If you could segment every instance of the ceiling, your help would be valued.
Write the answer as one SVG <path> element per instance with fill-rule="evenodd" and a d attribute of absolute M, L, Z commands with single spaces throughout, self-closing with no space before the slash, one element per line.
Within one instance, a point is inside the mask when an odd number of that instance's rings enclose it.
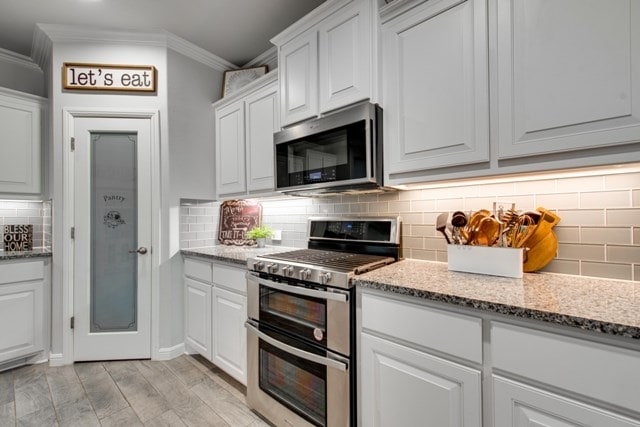
<path fill-rule="evenodd" d="M 0 0 L 0 47 L 30 57 L 35 23 L 88 26 L 103 29 L 133 31 L 149 31 L 166 30 L 238 66 L 245 64 L 271 47 L 270 39 L 323 2 L 325 0 Z"/>

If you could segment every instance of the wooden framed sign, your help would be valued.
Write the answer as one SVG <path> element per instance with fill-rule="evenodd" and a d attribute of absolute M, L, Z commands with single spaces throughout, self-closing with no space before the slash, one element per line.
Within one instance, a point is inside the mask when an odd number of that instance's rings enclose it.
<path fill-rule="evenodd" d="M 218 240 L 225 245 L 254 245 L 256 240 L 246 239 L 246 232 L 256 226 L 261 225 L 261 206 L 257 201 L 243 200 L 229 200 L 222 203 L 220 207 L 220 212 L 219 233 Z"/>
<path fill-rule="evenodd" d="M 33 244 L 33 225 L 29 224 L 29 225 L 23 224 L 25 225 L 3 225 L 3 233 L 4 251 L 27 251 L 32 250 Z"/>
<path fill-rule="evenodd" d="M 156 92 L 156 67 L 149 65 L 123 65 L 80 63 L 64 63 L 62 72 L 63 88 L 67 90 L 112 91 L 145 92 Z"/>

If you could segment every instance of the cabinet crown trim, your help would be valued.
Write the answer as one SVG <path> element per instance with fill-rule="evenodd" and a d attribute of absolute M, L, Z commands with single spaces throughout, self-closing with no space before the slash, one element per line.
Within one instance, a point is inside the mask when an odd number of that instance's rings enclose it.
<path fill-rule="evenodd" d="M 237 92 L 229 96 L 220 99 L 212 104 L 215 109 L 217 109 L 232 103 L 242 98 L 251 93 L 255 90 L 276 81 L 278 76 L 278 70 L 276 69 L 269 72 L 265 75 L 249 83 L 243 87 Z"/>

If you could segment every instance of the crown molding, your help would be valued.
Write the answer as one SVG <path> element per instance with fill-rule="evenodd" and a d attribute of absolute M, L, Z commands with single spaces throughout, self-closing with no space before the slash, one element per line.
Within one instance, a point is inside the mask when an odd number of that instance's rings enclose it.
<path fill-rule="evenodd" d="M 272 70 L 263 76 L 249 83 L 233 94 L 218 100 L 212 104 L 216 109 L 229 104 L 238 100 L 253 92 L 259 88 L 265 86 L 269 84 L 277 81 L 278 75 L 278 70 Z"/>
<path fill-rule="evenodd" d="M 220 71 L 239 68 L 233 64 L 167 31 L 149 32 L 122 31 L 98 29 L 86 27 L 51 24 L 37 24 L 32 49 L 32 57 L 40 64 L 47 61 L 51 53 L 51 49 L 54 43 L 69 43 L 120 44 L 162 47 L 175 51 L 189 58 Z"/>
<path fill-rule="evenodd" d="M 42 68 L 29 57 L 1 48 L 0 49 L 0 61 L 13 64 L 18 65 L 22 67 L 42 72 Z"/>
<path fill-rule="evenodd" d="M 262 65 L 273 63 L 277 63 L 277 48 L 274 46 L 269 49 L 258 56 L 252 60 L 243 65 L 242 68 L 249 68 Z"/>

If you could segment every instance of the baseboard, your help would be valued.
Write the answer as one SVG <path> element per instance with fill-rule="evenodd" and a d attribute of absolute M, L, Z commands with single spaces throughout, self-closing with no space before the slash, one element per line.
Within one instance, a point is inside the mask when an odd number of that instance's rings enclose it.
<path fill-rule="evenodd" d="M 154 359 L 157 360 L 169 360 L 180 356 L 185 353 L 185 346 L 183 342 L 179 344 L 172 347 L 164 348 L 159 349 L 157 355 Z"/>
<path fill-rule="evenodd" d="M 50 353 L 49 356 L 49 365 L 52 367 L 56 367 L 63 366 L 69 364 L 65 359 L 63 354 L 61 353 Z"/>

